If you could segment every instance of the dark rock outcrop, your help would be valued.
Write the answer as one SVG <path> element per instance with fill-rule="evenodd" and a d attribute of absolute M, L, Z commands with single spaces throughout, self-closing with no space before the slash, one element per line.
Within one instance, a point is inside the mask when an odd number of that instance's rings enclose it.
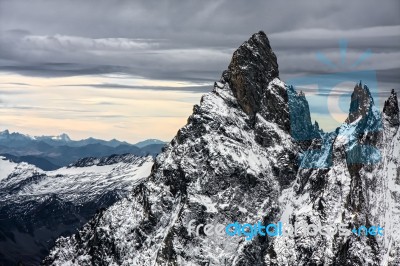
<path fill-rule="evenodd" d="M 233 94 L 244 111 L 249 117 L 254 117 L 256 113 L 260 113 L 264 118 L 279 125 L 284 130 L 289 131 L 290 127 L 289 121 L 288 98 L 286 90 L 279 86 L 270 83 L 273 79 L 279 77 L 278 65 L 276 56 L 273 52 L 266 34 L 262 31 L 252 36 L 249 40 L 241 45 L 234 53 L 228 68 L 222 75 L 222 81 L 228 82 Z M 268 88 L 269 84 L 272 87 Z"/>
<path fill-rule="evenodd" d="M 400 125 L 399 114 L 399 109 L 397 95 L 393 88 L 391 94 L 384 104 L 383 112 L 385 116 L 385 120 L 393 127 L 397 127 Z"/>

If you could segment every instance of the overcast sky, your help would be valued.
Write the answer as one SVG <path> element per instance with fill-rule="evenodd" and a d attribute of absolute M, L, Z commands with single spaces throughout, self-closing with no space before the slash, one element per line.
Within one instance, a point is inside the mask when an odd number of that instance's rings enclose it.
<path fill-rule="evenodd" d="M 203 93 L 211 90 L 211 85 L 228 65 L 233 51 L 259 29 L 265 31 L 278 58 L 281 79 L 290 83 L 292 78 L 347 71 L 374 70 L 377 74 L 377 91 L 382 98 L 394 87 L 399 92 L 400 76 L 400 0 L 318 1 L 314 0 L 292 1 L 194 1 L 52 0 L 0 0 L 0 130 L 8 129 L 34 135 L 66 133 L 77 139 L 93 136 L 107 139 L 116 138 L 133 142 L 147 138 L 170 140 L 184 123 Z M 315 57 L 317 53 L 323 53 L 336 67 L 325 65 Z M 347 40 L 346 60 L 342 61 L 339 40 Z M 368 48 L 372 55 L 357 65 L 353 65 Z M 318 119 L 318 112 L 310 101 L 314 119 Z"/>

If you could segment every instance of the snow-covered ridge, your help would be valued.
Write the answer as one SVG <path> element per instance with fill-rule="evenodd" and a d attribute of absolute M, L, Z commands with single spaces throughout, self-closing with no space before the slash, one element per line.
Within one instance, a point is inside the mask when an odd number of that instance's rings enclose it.
<path fill-rule="evenodd" d="M 45 136 L 46 135 L 38 136 L 33 136 L 28 134 L 24 134 L 16 133 L 17 132 L 10 133 L 9 130 L 3 130 L 5 131 L 0 131 L 0 138 L 3 138 L 8 137 L 11 135 L 16 136 L 22 139 L 24 138 L 34 140 L 49 139 L 57 141 L 68 142 L 72 141 L 71 140 L 69 136 L 67 134 L 63 133 L 59 135 L 55 135 Z"/>
<path fill-rule="evenodd" d="M 17 201 L 28 198 L 36 198 L 40 201 L 43 196 L 56 195 L 65 201 L 80 201 L 85 200 L 89 201 L 98 195 L 108 191 L 130 191 L 135 185 L 138 182 L 149 175 L 153 164 L 153 157 L 138 157 L 131 155 L 120 156 L 126 160 L 129 159 L 129 163 L 123 161 L 107 165 L 98 165 L 94 164 L 89 166 L 79 167 L 74 166 L 70 167 L 64 167 L 54 171 L 45 171 L 25 163 L 16 164 L 5 160 L 0 160 L 0 176 L 2 179 L 0 183 L 0 194 L 2 194 L 0 201 Z M 41 176 L 34 182 L 26 182 L 33 174 Z M 23 183 L 16 192 L 9 193 L 9 189 Z"/>
<path fill-rule="evenodd" d="M 19 260 L 28 265 L 39 265 L 43 257 L 43 251 L 48 249 L 54 244 L 54 240 L 63 234 L 74 232 L 90 219 L 99 209 L 108 207 L 117 201 L 125 197 L 150 174 L 153 163 L 153 157 L 140 157 L 129 154 L 125 154 L 96 159 L 90 158 L 80 160 L 78 165 L 72 165 L 53 171 L 45 171 L 26 163 L 13 163 L 1 156 L 0 160 L 0 231 L 5 233 L 0 239 L 0 265 L 15 265 Z"/>

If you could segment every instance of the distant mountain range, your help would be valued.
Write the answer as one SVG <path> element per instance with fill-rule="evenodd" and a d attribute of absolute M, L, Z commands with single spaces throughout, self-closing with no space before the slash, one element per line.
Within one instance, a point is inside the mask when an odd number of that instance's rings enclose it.
<path fill-rule="evenodd" d="M 94 138 L 89 138 L 81 140 L 73 140 L 66 134 L 62 134 L 58 136 L 32 136 L 23 134 L 16 132 L 10 133 L 8 130 L 0 132 L 0 155 L 16 163 L 25 162 L 32 164 L 44 170 L 54 170 L 72 163 L 81 158 L 88 157 L 98 157 L 109 156 L 115 154 L 124 154 L 128 153 L 140 156 L 150 155 L 154 157 L 159 153 L 166 142 L 154 139 L 144 140 L 136 144 L 132 144 L 114 139 L 108 141 Z"/>

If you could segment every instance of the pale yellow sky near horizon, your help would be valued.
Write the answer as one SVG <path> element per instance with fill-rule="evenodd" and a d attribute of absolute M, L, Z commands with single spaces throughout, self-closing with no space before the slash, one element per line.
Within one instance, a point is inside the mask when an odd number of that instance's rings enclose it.
<path fill-rule="evenodd" d="M 34 136 L 67 134 L 74 140 L 84 139 L 90 137 L 98 138 L 107 140 L 116 139 L 133 143 L 147 139 L 159 139 L 165 141 L 170 141 L 181 127 L 185 125 L 188 117 L 192 114 L 193 104 L 198 104 L 203 93 L 184 89 L 188 87 L 208 85 L 191 83 L 181 81 L 151 80 L 120 74 L 95 75 L 63 77 L 32 77 L 11 73 L 0 72 L 0 131 L 7 129 L 13 132 L 18 132 Z M 314 97 L 315 92 L 310 94 L 306 92 L 306 97 L 309 102 L 312 121 L 316 120 L 324 131 L 331 131 L 341 124 L 347 115 L 347 111 L 339 108 L 339 98 L 332 98 L 334 102 L 324 103 L 324 98 Z M 329 112 L 316 112 L 321 105 L 328 104 Z M 349 90 L 353 84 L 348 84 L 339 90 Z M 209 90 L 212 91 L 212 84 L 208 84 Z M 165 89 L 153 89 L 160 86 Z"/>
<path fill-rule="evenodd" d="M 151 138 L 169 141 L 174 137 L 179 128 L 185 125 L 188 117 L 192 112 L 193 105 L 198 104 L 203 93 L 184 91 L 184 87 L 200 85 L 177 81 L 149 80 L 118 75 L 75 76 L 71 77 L 53 77 L 49 78 L 37 77 L 30 77 L 9 73 L 0 73 L 0 113 L 1 117 L 0 130 L 8 129 L 13 132 L 19 132 L 31 135 L 57 135 L 65 133 L 75 140 L 91 137 L 109 140 L 114 138 L 132 143 Z M 88 84 L 117 84 L 129 86 L 138 86 L 138 89 L 112 88 L 93 88 Z M 143 89 L 143 86 L 159 86 L 167 88 L 182 88 L 183 91 Z"/>

